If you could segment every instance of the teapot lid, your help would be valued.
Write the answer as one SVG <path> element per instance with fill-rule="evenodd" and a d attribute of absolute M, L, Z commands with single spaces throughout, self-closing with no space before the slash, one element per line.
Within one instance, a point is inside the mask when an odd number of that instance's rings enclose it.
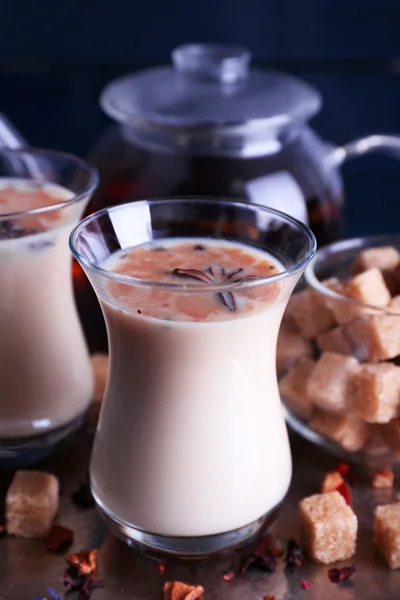
<path fill-rule="evenodd" d="M 172 53 L 172 66 L 157 67 L 126 76 L 113 81 L 102 92 L 100 102 L 105 112 L 117 121 L 133 127 L 160 132 L 171 131 L 189 134 L 194 131 L 225 130 L 257 131 L 259 135 L 277 131 L 293 122 L 305 121 L 317 112 L 321 105 L 321 97 L 311 86 L 291 76 L 272 71 L 250 68 L 251 53 L 244 48 L 217 44 L 190 44 L 177 47 Z"/>

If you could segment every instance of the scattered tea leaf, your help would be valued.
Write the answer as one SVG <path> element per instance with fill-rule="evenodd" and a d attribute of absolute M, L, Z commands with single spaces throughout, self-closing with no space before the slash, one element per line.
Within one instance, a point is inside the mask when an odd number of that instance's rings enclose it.
<path fill-rule="evenodd" d="M 355 567 L 353 564 L 352 566 L 340 568 L 332 568 L 328 570 L 328 576 L 331 582 L 336 583 L 341 583 L 346 581 L 352 577 L 355 571 Z"/>

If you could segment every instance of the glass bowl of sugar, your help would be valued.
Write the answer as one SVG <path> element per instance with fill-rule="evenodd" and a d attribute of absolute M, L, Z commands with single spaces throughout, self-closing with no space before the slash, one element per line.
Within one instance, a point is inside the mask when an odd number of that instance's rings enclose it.
<path fill-rule="evenodd" d="M 302 286 L 289 302 L 280 330 L 277 351 L 277 366 L 281 397 L 284 404 L 288 425 L 300 435 L 346 460 L 365 463 L 369 466 L 380 468 L 389 466 L 400 457 L 400 235 L 386 235 L 351 239 L 338 242 L 320 249 L 306 270 Z"/>

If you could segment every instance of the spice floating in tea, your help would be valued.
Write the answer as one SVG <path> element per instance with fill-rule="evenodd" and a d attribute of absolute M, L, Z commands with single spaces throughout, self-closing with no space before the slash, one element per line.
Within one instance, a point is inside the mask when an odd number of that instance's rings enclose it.
<path fill-rule="evenodd" d="M 229 273 L 222 267 L 209 266 L 206 271 L 204 271 L 197 269 L 188 269 L 176 268 L 169 272 L 170 275 L 183 278 L 193 279 L 209 285 L 220 285 L 247 282 L 262 279 L 262 277 L 252 275 L 242 276 L 243 268 L 239 268 L 236 270 Z M 218 292 L 217 297 L 229 311 L 234 312 L 237 310 L 237 305 L 235 297 L 233 293 L 229 291 L 222 292 Z"/>
<path fill-rule="evenodd" d="M 0 240 L 7 240 L 20 238 L 39 233 L 41 231 L 38 229 L 28 228 L 24 228 L 20 227 L 19 223 L 8 220 L 6 221 L 0 221 Z"/>

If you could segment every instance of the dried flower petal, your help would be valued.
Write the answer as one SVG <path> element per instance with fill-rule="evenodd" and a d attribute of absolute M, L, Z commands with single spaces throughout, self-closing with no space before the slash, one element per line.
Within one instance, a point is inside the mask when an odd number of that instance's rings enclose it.
<path fill-rule="evenodd" d="M 97 574 L 97 559 L 98 549 L 90 549 L 92 550 L 84 551 L 79 553 L 67 555 L 64 558 L 67 563 L 69 567 L 74 567 L 79 575 Z"/>
<path fill-rule="evenodd" d="M 311 583 L 305 580 L 303 580 L 302 579 L 301 584 L 302 589 L 307 590 L 311 587 Z"/>
<path fill-rule="evenodd" d="M 339 471 L 331 471 L 333 472 L 328 472 L 325 476 L 321 486 L 321 493 L 329 493 L 336 490 L 344 481 L 342 476 Z"/>
<path fill-rule="evenodd" d="M 160 574 L 163 574 L 165 571 L 165 566 L 162 562 L 158 562 L 157 565 L 157 569 Z"/>
<path fill-rule="evenodd" d="M 346 462 L 342 462 L 337 464 L 336 469 L 341 475 L 345 475 L 349 472 L 350 468 L 349 464 L 345 463 Z"/>
<path fill-rule="evenodd" d="M 86 482 L 81 484 L 77 490 L 72 494 L 72 499 L 75 505 L 79 507 L 84 509 L 93 507 L 95 504 L 93 496 L 88 482 Z"/>
<path fill-rule="evenodd" d="M 328 576 L 331 582 L 336 583 L 341 583 L 351 578 L 355 571 L 355 567 L 353 564 L 352 566 L 340 568 L 332 568 L 328 570 Z"/>
<path fill-rule="evenodd" d="M 352 503 L 352 494 L 350 486 L 345 482 L 344 482 L 336 488 L 336 492 L 337 490 L 344 498 L 346 502 L 350 507 Z"/>
<path fill-rule="evenodd" d="M 288 543 L 286 555 L 284 559 L 287 567 L 302 566 L 304 557 L 304 551 L 302 547 L 297 544 L 294 540 L 290 540 Z"/>
<path fill-rule="evenodd" d="M 372 482 L 372 487 L 376 489 L 385 489 L 393 487 L 394 479 L 394 472 L 390 469 L 384 469 L 377 471 L 374 475 Z"/>
<path fill-rule="evenodd" d="M 224 581 L 228 582 L 228 581 L 232 580 L 235 576 L 233 569 L 230 569 L 224 573 L 223 576 Z"/>
<path fill-rule="evenodd" d="M 74 534 L 72 530 L 68 528 L 58 524 L 54 524 L 49 531 L 47 536 L 45 540 L 45 550 L 51 552 L 57 552 L 65 549 L 73 542 Z"/>
<path fill-rule="evenodd" d="M 195 586 L 184 583 L 177 581 L 172 582 L 166 582 L 164 585 L 164 600 L 196 600 L 204 595 L 204 588 L 201 586 Z"/>
<path fill-rule="evenodd" d="M 240 569 L 240 573 L 243 574 L 249 569 L 256 569 L 267 572 L 272 573 L 276 570 L 276 559 L 270 550 L 265 550 L 262 554 L 258 554 L 254 553 L 248 557 L 244 559 L 244 560 Z"/>
<path fill-rule="evenodd" d="M 86 577 L 79 591 L 78 598 L 80 600 L 89 600 L 91 594 L 95 589 L 100 587 L 104 587 L 103 581 L 93 578 L 91 575 Z"/>
<path fill-rule="evenodd" d="M 275 600 L 275 596 L 268 595 L 264 597 L 264 600 Z"/>

